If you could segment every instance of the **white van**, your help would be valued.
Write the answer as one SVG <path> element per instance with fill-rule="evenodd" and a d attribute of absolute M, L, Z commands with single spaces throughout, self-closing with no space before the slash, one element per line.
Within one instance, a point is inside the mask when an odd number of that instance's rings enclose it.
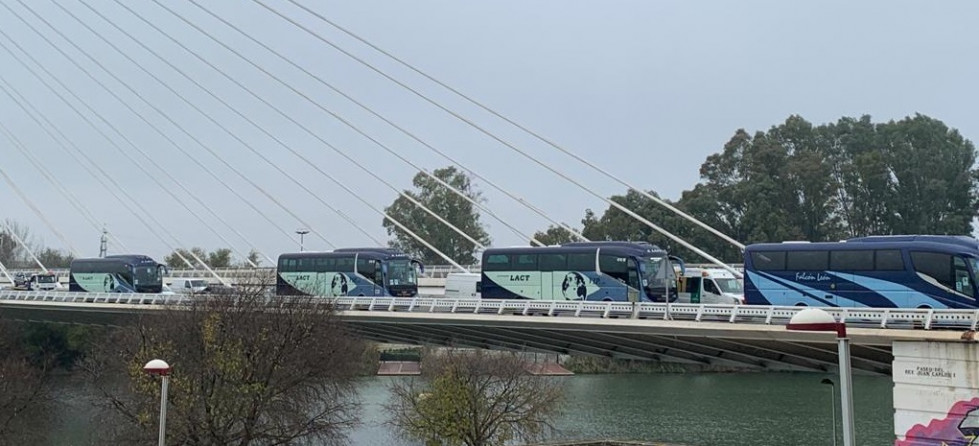
<path fill-rule="evenodd" d="M 728 304 L 744 304 L 744 296 L 743 281 L 726 270 L 718 268 L 687 268 L 679 280 L 678 295 L 678 302 L 685 303 Z"/>
<path fill-rule="evenodd" d="M 198 279 L 184 278 L 173 278 L 169 286 L 171 291 L 180 294 L 194 294 L 203 292 L 208 287 L 208 282 L 204 279 L 196 278 Z"/>
<path fill-rule="evenodd" d="M 481 298 L 481 274 L 475 273 L 449 273 L 446 278 L 445 291 L 444 297 L 448 298 Z"/>

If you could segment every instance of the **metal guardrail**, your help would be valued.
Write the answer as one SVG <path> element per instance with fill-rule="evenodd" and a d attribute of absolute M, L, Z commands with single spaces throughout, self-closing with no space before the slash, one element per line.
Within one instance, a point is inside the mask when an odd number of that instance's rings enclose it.
<path fill-rule="evenodd" d="M 807 307 L 756 306 L 750 305 L 691 304 L 640 303 L 616 302 L 465 299 L 450 299 L 426 297 L 407 298 L 343 297 L 333 299 L 339 309 L 350 311 L 469 314 L 484 314 L 592 318 L 656 319 L 695 322 L 723 322 L 745 324 L 786 325 L 791 317 Z M 949 328 L 976 330 L 979 323 L 979 310 L 970 309 L 952 310 L 880 308 L 823 308 L 838 320 L 854 327 L 907 329 L 912 328 L 924 329 Z M 120 293 L 96 293 L 49 291 L 20 291 L 2 290 L 0 300 L 26 302 L 53 302 L 79 304 L 147 304 L 152 305 L 188 303 L 194 297 L 170 294 Z"/>
<path fill-rule="evenodd" d="M 55 291 L 28 291 L 0 290 L 0 300 L 26 302 L 47 302 L 81 304 L 135 304 L 158 305 L 180 303 L 187 301 L 189 297 L 177 294 L 124 293 L 98 293 Z"/>
<path fill-rule="evenodd" d="M 543 315 L 555 317 L 577 317 L 659 319 L 700 322 L 704 321 L 775 325 L 786 325 L 793 315 L 807 307 L 700 304 L 679 304 L 615 302 L 511 300 L 469 299 L 344 297 L 334 299 L 340 309 L 354 311 L 472 314 Z M 919 328 L 928 329 L 949 327 L 976 330 L 979 319 L 979 310 L 942 310 L 879 308 L 823 308 L 838 320 L 856 327 L 887 328 Z"/>

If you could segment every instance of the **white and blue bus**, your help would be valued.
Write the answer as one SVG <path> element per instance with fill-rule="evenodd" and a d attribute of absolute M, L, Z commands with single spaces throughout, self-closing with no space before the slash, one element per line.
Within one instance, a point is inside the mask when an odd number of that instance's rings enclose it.
<path fill-rule="evenodd" d="M 979 268 L 979 241 L 965 236 L 909 236 L 875 236 L 855 238 L 839 242 L 804 243 L 793 242 L 757 244 L 747 246 L 745 252 L 745 303 L 750 304 L 793 306 L 901 308 L 978 308 L 976 278 Z"/>
<path fill-rule="evenodd" d="M 482 253 L 481 278 L 481 298 L 514 299 L 664 302 L 667 294 L 672 302 L 677 298 L 677 276 L 673 266 L 675 261 L 682 269 L 682 261 L 656 246 L 643 242 L 578 242 L 558 246 L 495 248 L 487 249 Z"/>
<path fill-rule="evenodd" d="M 278 259 L 276 285 L 276 293 L 280 295 L 309 295 L 329 297 L 350 296 L 415 297 L 418 292 L 418 272 L 424 268 L 421 262 L 398 250 L 387 248 L 345 248 L 327 252 L 306 252 L 281 254 Z"/>
<path fill-rule="evenodd" d="M 166 265 L 160 264 L 150 257 L 143 255 L 113 255 L 102 258 L 96 258 L 74 259 L 70 265 L 69 280 L 69 291 L 84 292 L 142 293 L 160 293 L 163 288 L 163 277 L 167 271 Z"/>

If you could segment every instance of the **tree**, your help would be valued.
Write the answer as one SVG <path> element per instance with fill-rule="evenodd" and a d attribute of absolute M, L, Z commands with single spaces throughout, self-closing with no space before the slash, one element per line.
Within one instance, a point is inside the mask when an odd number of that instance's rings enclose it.
<path fill-rule="evenodd" d="M 684 194 L 679 204 L 706 221 L 715 221 L 723 231 L 746 243 L 803 239 L 813 241 L 837 240 L 846 237 L 876 234 L 971 234 L 971 222 L 979 211 L 979 170 L 975 169 L 976 152 L 973 144 L 939 121 L 921 114 L 895 122 L 874 124 L 868 115 L 858 119 L 845 117 L 834 123 L 815 127 L 800 117 L 792 115 L 782 124 L 750 137 L 744 130 L 737 131 L 720 154 L 711 155 L 701 167 L 702 183 Z"/>
<path fill-rule="evenodd" d="M 249 253 L 246 260 L 237 263 L 237 267 L 249 267 L 253 265 L 257 266 L 261 266 L 261 255 L 259 251 L 252 249 Z"/>
<path fill-rule="evenodd" d="M 52 362 L 50 356 L 43 352 L 29 352 L 24 347 L 24 324 L 0 320 L 0 444 L 44 444 L 44 429 L 38 429 L 38 421 L 45 419 L 52 410 L 53 399 L 50 393 L 49 381 Z"/>
<path fill-rule="evenodd" d="M 227 268 L 231 266 L 232 252 L 229 248 L 221 248 L 209 253 L 202 248 L 198 247 L 194 247 L 189 250 L 179 248 L 164 258 L 164 262 L 171 268 L 178 269 L 189 267 L 184 260 L 190 261 L 194 268 L 202 268 L 205 266 L 193 256 L 195 256 L 205 262 L 212 268 Z"/>
<path fill-rule="evenodd" d="M 354 337 L 339 321 L 329 301 L 303 297 L 268 297 L 260 286 L 194 301 L 187 306 L 163 309 L 160 315 L 146 317 L 137 325 L 117 329 L 106 342 L 98 343 L 81 365 L 100 394 L 102 405 L 116 412 L 119 430 L 107 433 L 113 440 L 149 443 L 156 435 L 160 385 L 140 370 L 149 359 L 163 358 L 173 366 L 169 390 L 168 441 L 173 444 L 207 445 L 292 444 L 336 444 L 342 441 L 345 430 L 356 424 L 359 405 L 355 398 L 354 378 L 360 368 L 367 344 Z"/>
<path fill-rule="evenodd" d="M 211 252 L 208 254 L 207 259 L 208 265 L 213 268 L 227 268 L 231 266 L 232 250 L 227 248 L 222 248 Z"/>
<path fill-rule="evenodd" d="M 475 252 L 478 248 L 475 244 L 445 225 L 403 196 L 399 196 L 392 204 L 385 209 L 386 213 L 455 261 L 463 265 L 476 263 Z M 474 205 L 426 175 L 419 172 L 412 181 L 417 191 L 405 191 L 405 194 L 416 200 L 452 224 L 484 246 L 489 245 L 490 239 Z M 384 218 L 383 225 L 389 234 L 395 237 L 389 242 L 390 246 L 404 251 L 430 264 L 445 263 L 445 260 L 421 243 L 399 228 L 390 219 Z M 433 175 L 462 192 L 471 199 L 477 202 L 483 202 L 481 194 L 472 184 L 468 176 L 452 167 L 434 170 Z"/>
<path fill-rule="evenodd" d="M 530 375 L 527 371 L 525 361 L 514 353 L 449 350 L 438 354 L 424 356 L 421 378 L 411 378 L 391 384 L 392 399 L 386 408 L 392 417 L 392 423 L 405 438 L 423 442 L 427 446 L 501 446 L 514 441 L 528 442 L 539 439 L 553 428 L 551 421 L 556 413 L 562 395 L 560 381 L 547 377 Z"/>
<path fill-rule="evenodd" d="M 549 246 L 556 245 L 580 240 L 572 232 L 560 226 L 551 225 L 544 231 L 539 231 L 534 234 L 533 238 L 542 243 Z"/>
<path fill-rule="evenodd" d="M 33 262 L 28 260 L 28 252 L 33 252 L 33 243 L 31 243 L 30 231 L 27 227 L 8 219 L 4 223 L 0 229 L 0 263 L 7 267 L 25 267 Z M 28 244 L 28 248 L 25 249 L 21 242 Z"/>
<path fill-rule="evenodd" d="M 64 253 L 60 251 L 49 248 L 45 248 L 37 254 L 38 259 L 48 268 L 68 268 L 74 257 L 69 253 Z"/>

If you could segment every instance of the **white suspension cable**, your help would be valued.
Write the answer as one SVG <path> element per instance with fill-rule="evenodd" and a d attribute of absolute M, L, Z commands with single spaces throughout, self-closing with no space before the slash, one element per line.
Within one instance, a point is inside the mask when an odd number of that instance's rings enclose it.
<path fill-rule="evenodd" d="M 125 150 L 118 146 L 114 141 L 110 140 L 111 145 L 122 155 L 126 158 L 180 205 L 198 220 L 236 253 L 247 261 L 253 266 L 257 266 L 221 234 L 209 225 L 200 215 L 195 212 L 171 190 L 158 180 L 151 170 L 145 167 Z M 229 226 L 226 221 L 215 213 L 180 182 L 163 169 L 157 169 L 162 173 L 219 220 Z M 97 115 L 101 120 L 131 147 L 153 163 L 152 158 L 148 155 L 120 131 L 110 122 L 104 119 L 101 115 Z M 227 286 L 228 282 L 218 275 L 202 260 L 192 250 L 187 252 L 192 256 L 206 269 L 210 272 L 223 284 Z M 51 27 L 49 23 L 21 1 L 17 0 L 19 3 L 47 25 Z M 20 16 L 14 13 L 19 18 L 35 32 L 38 32 Z M 52 27 L 61 36 L 70 42 L 61 32 Z M 67 54 L 56 48 L 63 55 L 68 58 Z M 45 38 L 48 43 L 54 46 L 52 42 Z M 76 63 L 76 67 L 82 68 Z"/>
<path fill-rule="evenodd" d="M 146 123 L 165 139 L 172 144 L 185 155 L 189 157 L 195 164 L 201 167 L 220 182 L 221 184 L 277 228 L 288 238 L 292 239 L 291 233 L 283 228 L 268 216 L 264 211 L 252 204 L 250 200 L 241 195 L 236 189 L 229 185 L 203 163 L 198 160 L 193 154 L 185 150 L 151 121 L 133 108 L 103 84 L 89 72 L 83 69 L 84 72 L 124 106 Z M 217 159 L 247 182 L 253 186 L 275 203 L 281 206 L 278 200 L 235 168 L 226 162 L 216 153 L 194 136 L 183 130 L 183 127 L 178 127 L 186 134 Z M 263 254 L 273 265 L 275 261 L 267 255 Z M 162 111 L 154 107 L 154 110 L 163 115 Z M 141 95 L 130 89 L 141 99 L 143 99 Z M 247 240 L 247 237 L 238 233 L 243 238 Z M 290 213 L 292 212 L 283 207 L 286 212 Z M 262 252 L 256 248 L 255 250 L 260 253 Z M 193 264 L 189 264 L 190 267 L 194 268 Z M 304 225 L 305 222 L 299 219 Z M 329 244 L 329 240 L 324 240 Z M 171 119 L 171 123 L 175 124 Z M 233 226 L 229 226 L 234 230 Z M 100 65 L 101 68 L 106 69 Z"/>
<path fill-rule="evenodd" d="M 74 257 L 79 257 L 79 252 L 71 243 L 37 207 L 33 202 L 7 174 L 1 166 L 0 168 L 0 175 L 11 188 L 43 222 L 67 247 L 70 254 Z M 0 132 L 15 146 L 21 144 L 9 132 L 6 126 L 0 120 Z"/>
<path fill-rule="evenodd" d="M 7 131 L 15 142 L 14 147 L 20 152 L 21 156 L 28 160 L 35 169 L 50 183 L 58 189 L 59 193 L 66 197 L 69 204 L 73 206 L 99 233 L 103 233 L 103 227 L 99 225 L 94 216 L 70 190 L 65 187 L 57 178 L 52 175 L 44 168 L 42 163 L 33 156 L 8 128 Z M 124 245 L 119 239 L 115 240 L 125 249 Z M 109 234 L 110 237 L 115 238 L 113 234 Z M 1 128 L 3 123 L 0 123 Z"/>
<path fill-rule="evenodd" d="M 7 223 L 6 221 L 0 221 L 10 236 L 14 238 L 15 240 L 34 261 L 44 272 L 48 272 L 48 268 L 44 266 L 42 262 L 38 258 L 32 251 L 30 247 L 19 237 Z M 7 176 L 4 174 L 5 178 Z"/>
<path fill-rule="evenodd" d="M 558 227 L 562 227 L 583 241 L 590 241 L 576 230 L 565 224 L 553 219 L 545 213 L 497 184 L 465 166 L 460 162 L 374 110 L 315 74 L 309 71 L 264 43 L 258 40 L 204 6 L 197 0 L 188 0 L 197 7 L 234 30 L 239 34 L 273 54 L 277 57 L 356 105 L 442 157 L 465 172 L 528 208 Z M 198 26 L 157 0 L 152 0 L 156 3 L 215 42 L 223 46 L 243 59 L 247 59 L 238 52 L 216 38 L 204 28 Z M 529 236 L 511 227 L 517 234 L 523 237 Z M 530 240 L 541 243 L 531 236 Z M 509 223 L 503 222 L 509 227 Z"/>
<path fill-rule="evenodd" d="M 389 182 L 330 143 L 291 116 L 272 104 L 207 60 L 188 48 L 165 32 L 121 2 L 116 0 L 118 4 L 156 30 L 223 76 L 266 105 L 344 158 L 401 196 L 417 206 L 437 220 L 465 238 L 480 249 L 486 249 L 481 243 L 408 194 L 400 190 Z M 337 184 L 342 184 L 330 174 L 324 171 L 317 165 L 271 134 L 266 132 L 249 118 L 202 86 L 194 79 L 162 57 L 160 59 L 204 91 L 226 106 L 233 112 L 254 125 L 276 141 L 291 153 L 308 164 L 321 174 L 329 178 Z M 311 103 L 322 108 L 303 93 L 287 84 L 282 84 Z M 279 80 L 258 65 L 252 64 L 258 69 L 274 79 Z M 379 144 L 375 139 L 367 137 Z M 390 215 L 384 214 L 390 219 Z"/>
<path fill-rule="evenodd" d="M 127 53 L 122 51 L 113 43 L 79 19 L 70 11 L 55 3 L 60 8 L 98 37 L 154 79 L 235 139 L 247 147 L 255 154 L 325 206 L 337 212 L 342 218 L 350 218 L 327 203 L 316 193 L 284 171 L 265 156 L 234 133 L 223 126 L 198 107 L 171 88 L 152 72 L 131 58 Z M 312 225 L 286 207 L 276 198 L 232 167 L 217 154 L 178 124 L 160 109 L 148 101 L 131 86 L 103 66 L 97 60 L 83 50 L 75 46 L 80 51 L 117 81 L 167 120 L 208 151 L 216 158 L 234 171 L 243 179 L 251 184 L 282 209 L 306 227 L 332 248 L 337 247 Z M 113 26 L 123 31 L 96 10 L 86 3 L 80 2 Z M 380 244 L 382 243 L 365 231 L 366 235 Z M 138 43 L 142 44 L 127 33 L 129 37 Z M 175 147 L 182 151 L 178 144 L 174 143 Z M 164 133 L 150 124 L 156 130 L 162 134 Z M 364 231 L 360 226 L 355 225 L 360 230 Z M 135 112 L 130 106 L 126 105 L 131 110 Z"/>
<path fill-rule="evenodd" d="M 634 185 L 627 182 L 536 132 L 500 113 L 412 65 L 320 14 L 294 0 L 288 1 L 324 22 L 366 45 L 412 71 L 446 89 L 483 110 L 514 126 L 542 142 L 582 163 L 612 180 L 640 194 L 673 212 L 707 230 L 743 251 L 745 247 L 742 243 L 680 210 L 663 200 Z"/>
<path fill-rule="evenodd" d="M 7 279 L 11 284 L 11 286 L 13 286 L 15 282 L 13 278 L 9 273 L 5 265 L 1 262 L 0 263 L 0 273 L 2 273 Z"/>
<path fill-rule="evenodd" d="M 371 136 L 346 119 L 303 94 L 270 72 L 246 57 L 236 50 L 215 38 L 203 28 L 189 21 L 182 15 L 157 0 L 153 0 L 156 4 L 237 56 L 286 87 L 294 91 L 313 105 L 332 116 L 345 125 L 402 161 L 470 203 L 486 213 L 520 236 L 542 245 L 533 235 L 522 232 L 481 203 L 473 199 L 463 192 L 414 163 Z M 284 58 L 259 41 L 235 28 L 241 34 L 277 55 L 288 63 L 318 80 L 332 90 L 345 97 L 352 100 L 349 96 L 324 81 L 301 67 Z M 203 62 L 210 65 L 216 70 L 219 70 L 194 51 L 190 50 L 175 40 L 170 39 L 196 56 Z M 193 3 L 227 25 L 231 26 L 222 18 L 215 15 L 198 4 Z M 378 117 L 377 113 L 358 102 L 353 102 Z M 163 34 L 167 34 L 151 23 L 146 22 Z"/>
<path fill-rule="evenodd" d="M 194 264 L 187 259 L 159 234 L 145 218 L 129 206 L 129 201 L 147 215 L 152 215 L 134 199 L 106 172 L 98 164 L 93 162 L 79 149 L 72 142 L 71 146 L 75 148 L 82 157 L 87 159 L 92 166 L 101 173 L 103 177 L 111 183 L 113 187 L 105 186 L 107 190 L 115 196 L 119 202 L 124 204 L 146 227 L 155 236 L 170 249 L 174 251 L 182 261 L 190 267 L 195 268 Z M 5 50 L 26 69 L 30 72 L 70 108 L 104 137 L 111 142 L 107 135 L 99 129 L 83 114 L 68 101 L 55 89 L 41 77 L 5 45 L 0 41 L 0 46 Z M 0 34 L 36 63 L 37 63 L 30 54 L 26 52 L 0 28 Z M 126 196 L 124 200 L 115 193 L 116 189 Z M 42 66 L 38 64 L 38 66 L 50 76 L 52 75 Z M 0 74 L 0 79 L 4 79 L 3 84 L 9 85 L 4 78 Z M 68 93 L 74 95 L 71 91 L 66 89 Z M 76 95 L 76 99 L 84 104 Z M 56 82 L 61 82 L 52 76 Z M 13 97 L 9 92 L 7 95 Z M 161 226 L 165 231 L 167 229 Z"/>
<path fill-rule="evenodd" d="M 252 120 L 228 104 L 209 90 L 200 85 L 192 78 L 185 75 L 190 80 L 201 89 L 226 106 L 233 112 L 247 121 L 295 155 L 312 166 L 312 167 L 358 199 L 373 210 L 379 213 L 414 238 L 440 256 L 451 263 L 456 264 L 450 258 L 414 233 L 406 228 L 404 225 L 389 215 L 371 205 L 362 197 L 354 192 L 341 182 L 337 180 L 331 175 L 325 172 L 320 168 Z M 151 72 L 137 64 L 142 69 L 149 75 L 158 81 L 159 83 L 211 121 L 216 125 L 224 130 L 230 135 L 274 167 L 280 170 L 284 175 L 288 175 L 246 142 L 242 140 L 235 134 L 228 130 L 215 120 L 208 114 L 174 90 L 167 84 L 158 78 Z M 256 97 L 277 111 L 291 121 L 296 122 L 296 121 L 276 108 L 260 97 Z M 328 144 L 312 132 L 311 134 L 315 137 Z M 120 6 L 127 7 L 124 5 L 120 4 Z M 253 95 L 255 94 L 247 89 Z M 138 17 L 142 17 L 134 13 Z"/>
<path fill-rule="evenodd" d="M 715 263 L 741 278 L 741 274 L 729 266 L 689 243 L 637 214 L 631 210 L 601 195 L 579 182 L 560 172 L 507 141 L 486 130 L 474 122 L 449 109 L 402 82 L 397 80 L 368 62 L 339 47 L 312 30 L 259 0 L 251 0 L 256 3 L 323 42 L 395 83 L 410 91 L 424 100 L 464 122 L 489 137 L 580 188 L 591 195 L 622 211 L 665 236 L 700 255 L 711 262 Z"/>

